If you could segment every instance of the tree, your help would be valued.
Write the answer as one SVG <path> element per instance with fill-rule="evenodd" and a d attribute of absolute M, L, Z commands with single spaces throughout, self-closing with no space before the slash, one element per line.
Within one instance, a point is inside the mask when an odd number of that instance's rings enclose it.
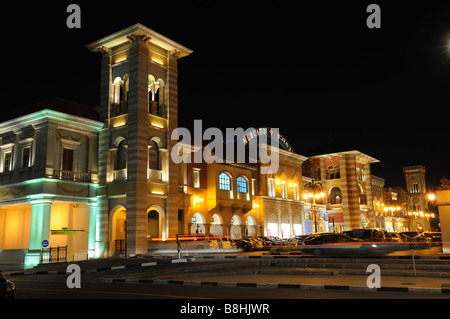
<path fill-rule="evenodd" d="M 445 177 L 444 177 L 440 179 L 440 184 L 438 185 L 436 189 L 439 190 L 450 190 L 450 180 Z"/>

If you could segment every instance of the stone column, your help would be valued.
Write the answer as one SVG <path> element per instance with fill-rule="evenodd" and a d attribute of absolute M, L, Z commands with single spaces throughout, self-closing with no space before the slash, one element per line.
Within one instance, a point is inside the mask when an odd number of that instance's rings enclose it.
<path fill-rule="evenodd" d="M 98 255 L 99 251 L 96 251 L 97 228 L 97 215 L 98 207 L 97 202 L 91 202 L 93 203 L 89 203 L 90 212 L 89 217 L 89 232 L 88 237 L 89 235 L 88 244 L 88 258 L 93 258 L 98 257 Z"/>
<path fill-rule="evenodd" d="M 30 237 L 29 248 L 27 253 L 25 257 L 25 268 L 27 269 L 32 268 L 38 264 L 40 260 L 40 255 L 42 244 L 44 240 L 49 241 L 50 233 L 50 228 L 51 208 L 53 200 L 42 197 L 43 198 L 36 199 L 30 202 L 32 206 L 32 211 L 30 231 Z"/>

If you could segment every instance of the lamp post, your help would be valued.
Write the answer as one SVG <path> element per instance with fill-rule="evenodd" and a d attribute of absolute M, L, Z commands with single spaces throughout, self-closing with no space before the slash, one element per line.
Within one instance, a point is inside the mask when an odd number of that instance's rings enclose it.
<path fill-rule="evenodd" d="M 314 199 L 313 200 L 312 206 L 313 210 L 313 216 L 315 233 L 318 233 L 317 212 L 316 207 L 317 209 L 316 200 L 317 199 L 323 198 L 325 197 L 325 193 L 323 192 L 323 188 L 321 183 L 313 180 L 312 181 L 306 184 L 304 190 L 303 194 L 303 198 L 306 200 L 310 198 Z"/>

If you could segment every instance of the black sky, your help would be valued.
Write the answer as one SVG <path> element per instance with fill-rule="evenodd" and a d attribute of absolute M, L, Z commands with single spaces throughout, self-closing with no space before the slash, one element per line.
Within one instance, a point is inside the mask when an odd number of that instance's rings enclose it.
<path fill-rule="evenodd" d="M 450 131 L 447 109 L 450 84 L 448 37 L 450 33 L 450 3 L 429 1 L 414 5 L 409 1 L 337 1 L 305 3 L 292 1 L 220 1 L 77 2 L 82 8 L 82 29 L 68 29 L 66 8 L 71 2 L 23 4 L 18 2 L 11 5 L 5 13 L 9 18 L 1 21 L 3 33 L 2 49 L 3 69 L 1 80 L 2 105 L 5 110 L 28 105 L 56 96 L 93 106 L 99 104 L 100 74 L 100 57 L 84 48 L 87 44 L 139 22 L 193 50 L 193 54 L 179 62 L 179 126 L 192 128 L 194 119 L 203 119 L 203 127 L 247 127 L 266 126 L 277 127 L 299 154 L 331 141 L 359 150 L 382 161 L 372 166 L 372 173 L 385 179 L 388 186 L 403 185 L 402 165 L 426 165 L 428 184 L 435 185 L 442 176 L 450 177 L 448 142 Z M 382 29 L 368 29 L 366 7 L 374 2 L 381 6 Z"/>

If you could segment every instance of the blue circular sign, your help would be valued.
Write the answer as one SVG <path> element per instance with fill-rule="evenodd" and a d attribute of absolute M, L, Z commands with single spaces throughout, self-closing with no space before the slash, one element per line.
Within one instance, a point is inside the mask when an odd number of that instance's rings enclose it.
<path fill-rule="evenodd" d="M 49 245 L 49 241 L 47 240 L 43 240 L 42 242 L 42 246 L 43 248 L 47 248 Z"/>

